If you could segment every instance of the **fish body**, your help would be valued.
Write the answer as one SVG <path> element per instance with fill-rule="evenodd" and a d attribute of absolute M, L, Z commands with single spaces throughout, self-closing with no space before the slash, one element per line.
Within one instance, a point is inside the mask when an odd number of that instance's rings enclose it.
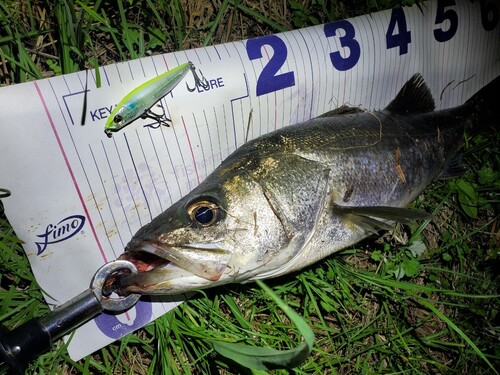
<path fill-rule="evenodd" d="M 105 132 L 109 137 L 113 132 L 117 132 L 137 119 L 142 116 L 146 116 L 151 107 L 176 87 L 188 72 L 192 69 L 193 65 L 190 61 L 176 67 L 145 82 L 133 90 L 123 98 L 113 110 L 105 125 Z"/>
<path fill-rule="evenodd" d="M 232 154 L 196 188 L 138 231 L 131 240 L 120 258 L 134 262 L 141 273 L 122 279 L 122 289 L 131 292 L 149 294 L 175 294 L 222 284 L 274 277 L 298 270 L 357 242 L 382 229 L 391 229 L 390 224 L 425 218 L 429 216 L 406 208 L 426 186 L 439 177 L 451 177 L 458 173 L 454 157 L 463 143 L 464 128 L 499 122 L 492 105 L 499 101 L 492 98 L 500 87 L 500 78 L 495 80 L 461 106 L 434 112 L 434 101 L 422 77 L 417 73 L 407 82 L 393 101 L 383 111 L 369 112 L 357 108 L 343 107 L 303 123 L 289 126 L 247 142 Z"/>

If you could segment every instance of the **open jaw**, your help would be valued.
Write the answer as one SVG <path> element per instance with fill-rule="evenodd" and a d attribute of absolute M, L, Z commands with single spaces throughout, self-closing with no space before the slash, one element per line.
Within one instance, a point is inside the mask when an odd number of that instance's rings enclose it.
<path fill-rule="evenodd" d="M 129 261 L 135 265 L 139 272 L 138 274 L 127 276 L 121 279 L 121 288 L 122 292 L 148 294 L 178 294 L 197 289 L 202 289 L 217 283 L 226 268 L 227 262 L 219 255 L 207 257 L 206 249 L 202 249 L 198 246 L 167 247 L 163 245 L 147 243 L 124 252 L 118 259 Z"/>

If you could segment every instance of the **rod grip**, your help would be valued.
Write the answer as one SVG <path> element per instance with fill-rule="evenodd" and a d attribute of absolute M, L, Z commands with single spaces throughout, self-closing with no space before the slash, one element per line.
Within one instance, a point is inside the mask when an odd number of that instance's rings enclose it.
<path fill-rule="evenodd" d="M 13 330 L 2 334 L 0 341 L 0 358 L 10 369 L 12 373 L 19 374 L 23 374 L 31 361 L 49 349 L 52 343 L 50 335 L 38 319 L 32 319 Z"/>
<path fill-rule="evenodd" d="M 89 289 L 62 305 L 58 306 L 52 311 L 44 316 L 32 319 L 11 331 L 2 332 L 0 336 L 0 357 L 10 368 L 12 372 L 16 373 L 23 374 L 31 361 L 43 353 L 49 350 L 53 342 L 75 329 L 103 311 L 103 309 L 93 290 Z"/>

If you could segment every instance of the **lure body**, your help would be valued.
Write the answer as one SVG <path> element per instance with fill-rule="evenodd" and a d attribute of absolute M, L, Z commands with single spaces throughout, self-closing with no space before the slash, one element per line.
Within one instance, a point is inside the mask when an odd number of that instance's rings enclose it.
<path fill-rule="evenodd" d="M 140 117 L 150 117 L 160 122 L 161 115 L 156 115 L 149 110 L 153 105 L 175 88 L 188 72 L 193 69 L 193 65 L 190 61 L 157 76 L 139 86 L 126 95 L 113 110 L 105 125 L 105 132 L 110 138 L 112 133 L 120 130 Z"/>

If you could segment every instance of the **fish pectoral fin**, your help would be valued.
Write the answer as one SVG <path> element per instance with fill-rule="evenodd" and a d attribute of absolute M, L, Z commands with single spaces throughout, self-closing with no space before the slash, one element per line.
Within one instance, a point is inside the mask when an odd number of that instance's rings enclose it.
<path fill-rule="evenodd" d="M 425 212 L 406 208 L 383 206 L 342 206 L 334 204 L 332 209 L 335 214 L 345 215 L 355 224 L 366 229 L 368 232 L 376 233 L 381 230 L 392 230 L 393 226 L 389 222 L 395 223 L 398 222 L 405 224 L 412 224 L 422 220 L 431 220 L 433 216 Z"/>
<path fill-rule="evenodd" d="M 394 226 L 380 220 L 374 219 L 370 217 L 353 214 L 347 214 L 346 217 L 349 221 L 358 226 L 370 233 L 375 234 L 382 230 L 388 231 L 392 231 L 394 228 Z"/>
<path fill-rule="evenodd" d="M 441 173 L 438 177 L 439 180 L 444 180 L 449 179 L 458 178 L 463 176 L 467 170 L 462 161 L 462 155 L 463 154 L 459 153 L 452 158 L 445 166 Z"/>

